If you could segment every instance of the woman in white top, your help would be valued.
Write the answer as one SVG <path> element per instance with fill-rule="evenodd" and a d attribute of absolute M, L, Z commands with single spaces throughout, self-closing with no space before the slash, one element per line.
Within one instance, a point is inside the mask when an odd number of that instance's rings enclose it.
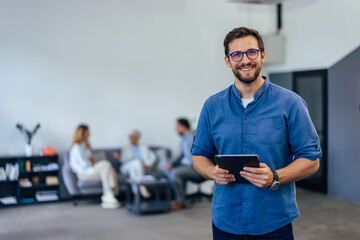
<path fill-rule="evenodd" d="M 101 206 L 104 208 L 118 208 L 120 205 L 115 197 L 114 192 L 116 195 L 117 189 L 117 178 L 116 173 L 108 160 L 102 160 L 97 162 L 92 158 L 92 154 L 91 147 L 88 141 L 90 134 L 89 127 L 85 125 L 79 125 L 76 130 L 74 136 L 70 151 L 70 157 L 69 161 L 72 171 L 76 174 L 79 179 L 86 180 L 101 180 L 103 190 L 103 194 L 101 198 L 102 202 Z"/>

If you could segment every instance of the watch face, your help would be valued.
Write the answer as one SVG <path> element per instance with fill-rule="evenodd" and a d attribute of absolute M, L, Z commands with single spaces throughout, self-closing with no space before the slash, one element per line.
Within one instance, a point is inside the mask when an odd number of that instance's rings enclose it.
<path fill-rule="evenodd" d="M 271 186 L 270 189 L 273 190 L 277 190 L 279 188 L 280 184 L 280 182 L 276 181 L 274 181 Z"/>

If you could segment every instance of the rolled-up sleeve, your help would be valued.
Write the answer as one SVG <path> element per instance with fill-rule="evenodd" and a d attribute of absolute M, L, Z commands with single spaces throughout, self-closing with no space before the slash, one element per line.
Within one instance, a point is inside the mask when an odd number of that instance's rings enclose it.
<path fill-rule="evenodd" d="M 322 154 L 319 138 L 315 128 L 311 120 L 305 101 L 302 98 L 300 102 L 299 100 L 292 108 L 288 120 L 288 128 L 289 144 L 294 155 L 294 159 L 303 158 L 314 160 L 318 159 Z"/>
<path fill-rule="evenodd" d="M 216 150 L 211 132 L 210 114 L 208 108 L 208 101 L 206 101 L 200 114 L 200 115 L 193 144 L 192 149 L 192 155 L 197 156 L 203 156 L 208 158 L 211 159 L 217 154 L 217 150 Z"/>

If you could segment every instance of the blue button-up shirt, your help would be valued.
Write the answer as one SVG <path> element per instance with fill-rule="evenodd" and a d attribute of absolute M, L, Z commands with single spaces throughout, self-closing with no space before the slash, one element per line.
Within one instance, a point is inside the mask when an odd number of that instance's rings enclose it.
<path fill-rule="evenodd" d="M 193 135 L 190 131 L 188 132 L 182 136 L 181 143 L 181 147 L 184 159 L 185 157 L 186 159 L 186 165 L 191 166 L 192 166 L 192 159 L 191 148 L 193 141 Z"/>
<path fill-rule="evenodd" d="M 192 166 L 192 160 L 191 147 L 193 143 L 193 137 L 194 137 L 193 133 L 189 130 L 187 133 L 181 136 L 181 143 L 180 150 L 179 154 L 175 157 L 173 161 L 173 165 L 176 166 L 181 165 Z M 185 157 L 186 161 L 182 161 Z"/>
<path fill-rule="evenodd" d="M 133 159 L 137 159 L 141 161 L 141 162 L 145 162 L 144 161 L 140 152 L 140 150 L 138 146 L 131 144 L 132 158 Z"/>
<path fill-rule="evenodd" d="M 282 168 L 299 158 L 304 158 L 315 160 L 322 156 L 318 136 L 309 115 L 306 104 L 303 99 L 296 94 L 271 83 L 265 79 L 265 83 L 254 96 L 254 100 L 245 108 L 242 104 L 240 92 L 233 85 L 209 98 L 205 103 L 201 112 L 196 132 L 192 153 L 194 155 L 204 156 L 211 159 L 217 154 L 258 154 L 259 160 L 275 170 Z M 211 213 L 215 226 L 224 231 L 235 234 L 259 235 L 268 233 L 282 227 L 296 219 L 299 215 L 298 207 L 296 202 L 295 183 L 284 184 L 277 190 L 263 189 L 251 184 L 242 184 L 232 183 L 225 185 L 219 185 L 215 184 Z"/>

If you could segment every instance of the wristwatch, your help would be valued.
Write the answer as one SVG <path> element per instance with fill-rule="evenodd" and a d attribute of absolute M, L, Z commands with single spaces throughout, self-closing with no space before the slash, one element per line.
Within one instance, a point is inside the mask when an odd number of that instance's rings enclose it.
<path fill-rule="evenodd" d="M 274 178 L 274 179 L 269 188 L 269 189 L 273 190 L 277 190 L 280 186 L 280 184 L 279 180 L 278 175 L 275 170 L 272 170 L 272 171 Z"/>

